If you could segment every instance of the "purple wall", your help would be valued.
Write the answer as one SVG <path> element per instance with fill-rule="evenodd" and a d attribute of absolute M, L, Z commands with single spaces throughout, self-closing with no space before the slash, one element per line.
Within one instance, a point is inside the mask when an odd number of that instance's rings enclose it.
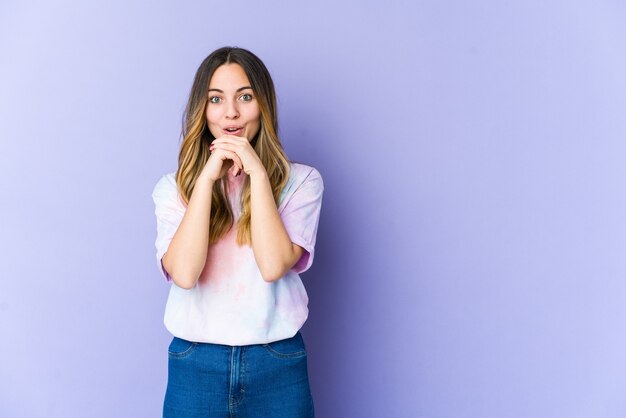
<path fill-rule="evenodd" d="M 497 1 L 295 2 L 117 2 L 3 2 L 0 6 L 0 175 L 2 202 L 0 321 L 0 417 L 158 417 L 166 384 L 168 334 L 161 321 L 169 286 L 160 278 L 154 262 L 156 225 L 150 193 L 159 176 L 176 168 L 181 115 L 195 70 L 207 53 L 224 44 L 243 46 L 257 53 L 268 65 L 278 88 L 282 139 L 291 158 L 316 166 L 324 176 L 326 189 L 314 267 L 303 276 L 310 296 L 310 317 L 303 330 L 309 351 L 311 378 L 319 418 L 442 417 L 626 417 L 626 163 L 626 5 L 616 1 L 533 1 L 504 5 Z"/>

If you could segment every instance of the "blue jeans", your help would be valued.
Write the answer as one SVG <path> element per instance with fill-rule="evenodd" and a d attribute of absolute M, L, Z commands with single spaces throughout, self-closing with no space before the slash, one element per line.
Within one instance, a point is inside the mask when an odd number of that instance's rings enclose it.
<path fill-rule="evenodd" d="M 247 417 L 262 418 L 314 418 L 314 407 L 308 379 L 307 360 L 307 353 L 301 333 L 297 332 L 294 337 L 266 344 L 235 346 L 193 342 L 174 337 L 168 349 L 168 380 L 163 409 L 163 418 L 199 417 L 206 418 L 243 418 Z"/>

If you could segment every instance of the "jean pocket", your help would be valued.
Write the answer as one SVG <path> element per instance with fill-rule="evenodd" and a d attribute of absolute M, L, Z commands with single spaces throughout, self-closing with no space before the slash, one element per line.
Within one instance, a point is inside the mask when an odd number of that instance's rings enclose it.
<path fill-rule="evenodd" d="M 299 331 L 294 337 L 265 344 L 262 345 L 270 355 L 276 358 L 285 359 L 301 358 L 307 355 L 306 347 Z"/>
<path fill-rule="evenodd" d="M 174 337 L 168 348 L 168 355 L 175 358 L 182 358 L 187 356 L 191 354 L 194 350 L 198 343 L 190 341 L 176 337 Z"/>

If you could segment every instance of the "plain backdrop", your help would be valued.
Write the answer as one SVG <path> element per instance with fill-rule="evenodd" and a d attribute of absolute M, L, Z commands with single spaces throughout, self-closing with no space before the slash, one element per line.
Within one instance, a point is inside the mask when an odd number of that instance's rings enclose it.
<path fill-rule="evenodd" d="M 0 7 L 0 416 L 8 418 L 57 417 L 159 417 L 166 383 L 169 334 L 161 323 L 169 285 L 160 277 L 155 260 L 156 223 L 151 193 L 161 175 L 176 170 L 182 113 L 197 66 L 214 49 L 227 44 L 249 48 L 263 59 L 275 79 L 280 108 L 280 135 L 290 158 L 317 167 L 326 184 L 314 266 L 302 276 L 310 298 L 310 316 L 303 329 L 318 418 L 453 417 L 626 417 L 626 24 L 626 5 L 619 1 L 313 1 L 0 1 Z"/>

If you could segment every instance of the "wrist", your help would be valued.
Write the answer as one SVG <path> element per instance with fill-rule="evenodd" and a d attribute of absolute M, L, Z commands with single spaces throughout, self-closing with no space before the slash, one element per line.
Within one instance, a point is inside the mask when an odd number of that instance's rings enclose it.
<path fill-rule="evenodd" d="M 254 171 L 249 174 L 250 180 L 252 182 L 258 183 L 259 182 L 268 181 L 269 178 L 265 169 L 259 169 L 261 170 Z"/>
<path fill-rule="evenodd" d="M 200 174 L 196 180 L 196 185 L 200 184 L 206 187 L 212 187 L 213 185 L 217 180 L 212 179 L 207 173 L 203 170 Z"/>

